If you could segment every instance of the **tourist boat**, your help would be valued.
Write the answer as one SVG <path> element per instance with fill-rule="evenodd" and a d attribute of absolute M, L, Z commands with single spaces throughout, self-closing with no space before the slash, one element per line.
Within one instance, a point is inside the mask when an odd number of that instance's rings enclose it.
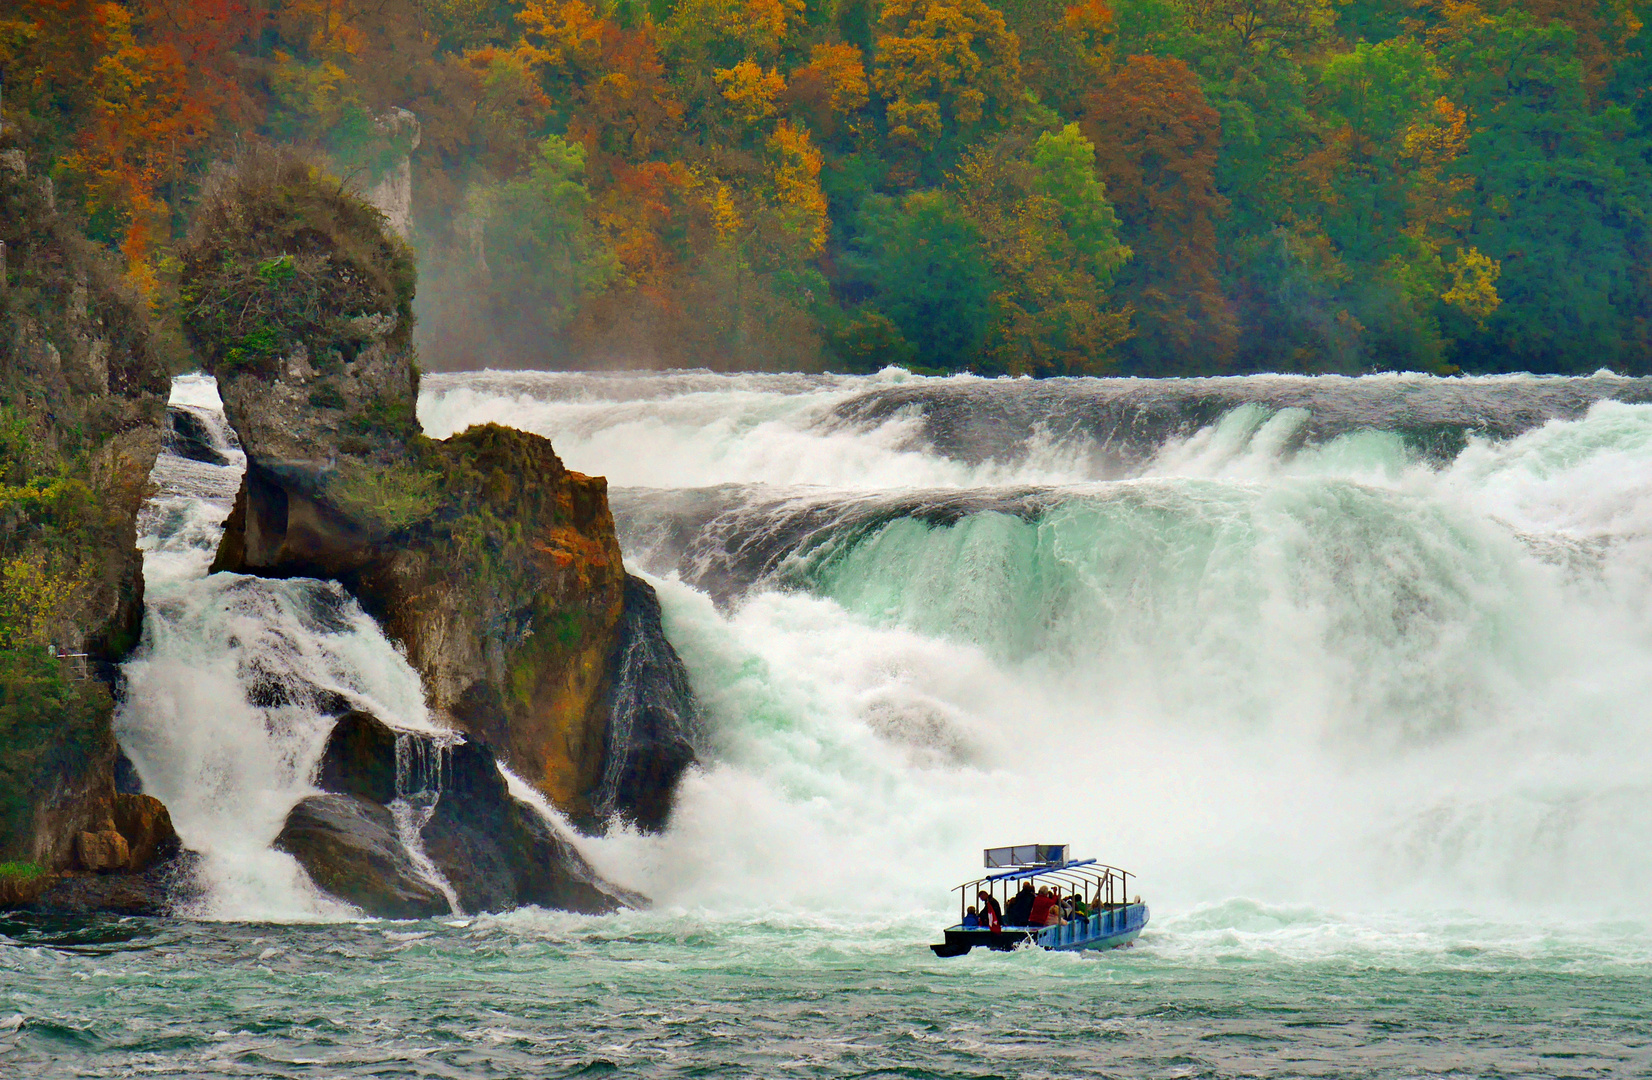
<path fill-rule="evenodd" d="M 1071 860 L 1066 845 L 1024 845 L 984 851 L 985 869 L 1001 871 L 960 885 L 960 922 L 944 931 L 944 943 L 930 945 L 937 957 L 961 956 L 977 946 L 1003 951 L 1031 945 L 1058 952 L 1113 948 L 1132 944 L 1148 922 L 1149 912 L 1139 896 L 1128 899 L 1128 872 L 1090 860 Z M 963 920 L 967 907 L 975 904 L 983 891 L 996 898 L 1003 910 L 1009 911 L 1011 897 L 1025 884 L 1048 885 L 1067 896 L 1078 895 L 1090 913 L 1053 926 L 1004 925 L 996 932 L 988 928 L 965 928 Z"/>

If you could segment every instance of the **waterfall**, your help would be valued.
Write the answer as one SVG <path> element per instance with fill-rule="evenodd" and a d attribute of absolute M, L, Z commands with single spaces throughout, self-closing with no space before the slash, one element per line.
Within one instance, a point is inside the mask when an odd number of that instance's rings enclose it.
<path fill-rule="evenodd" d="M 686 781 L 664 838 L 617 835 L 595 845 L 601 858 L 639 868 L 639 885 L 666 902 L 892 909 L 933 904 L 984 845 L 1057 841 L 1142 874 L 1143 889 L 1172 904 L 1245 896 L 1346 906 L 1629 906 L 1652 882 L 1652 736 L 1640 705 L 1652 692 L 1652 381 L 1616 378 L 1256 377 L 1186 381 L 926 379 L 892 371 L 871 377 L 482 373 L 427 378 L 419 415 L 432 436 L 491 420 L 547 434 L 571 468 L 606 474 L 628 566 L 648 572 L 704 708 L 709 763 Z"/>
<path fill-rule="evenodd" d="M 166 802 L 184 844 L 202 853 L 208 894 L 195 913 L 204 917 L 296 919 L 343 916 L 349 910 L 317 892 L 290 856 L 270 848 L 292 806 L 314 791 L 313 776 L 337 715 L 361 707 L 394 727 L 441 741 L 454 736 L 431 725 L 418 674 L 340 585 L 306 579 L 268 580 L 229 574 L 206 574 L 245 466 L 210 379 L 187 375 L 175 381 L 171 409 L 191 419 L 172 428 L 190 433 L 192 443 L 169 437 L 151 476 L 157 488 L 140 518 L 140 546 L 145 554 L 146 610 L 143 641 L 124 667 L 125 688 L 115 721 L 118 736 L 146 791 Z M 440 786 L 442 751 L 411 753 L 406 777 L 405 839 L 418 858 L 417 827 Z"/>
<path fill-rule="evenodd" d="M 452 747 L 460 740 L 456 734 L 427 735 L 398 732 L 395 739 L 395 799 L 389 805 L 398 836 L 420 875 L 441 891 L 454 915 L 464 915 L 458 895 L 452 884 L 433 863 L 425 849 L 422 833 L 434 814 L 442 793 L 451 788 L 452 774 L 451 761 Z"/>
<path fill-rule="evenodd" d="M 1236 896 L 1347 907 L 1630 909 L 1652 884 L 1652 735 L 1643 711 L 1652 683 L 1652 382 L 1614 378 L 1256 378 L 1181 381 L 925 379 L 892 371 L 869 377 L 487 373 L 428 377 L 419 412 L 431 436 L 494 420 L 547 434 L 571 469 L 606 475 L 628 568 L 650 581 L 703 708 L 695 718 L 656 716 L 642 682 L 619 675 L 620 720 L 693 739 L 702 765 L 685 773 L 664 835 L 622 828 L 580 845 L 601 870 L 671 906 L 933 909 L 986 845 L 1053 841 L 1131 869 L 1160 910 Z M 329 584 L 204 574 L 241 467 L 204 381 L 181 380 L 174 395 L 193 419 L 174 426 L 228 463 L 163 454 L 143 528 L 149 615 L 116 723 L 145 787 L 170 805 L 184 841 L 207 855 L 208 916 L 298 918 L 338 914 L 268 842 L 309 782 L 334 716 L 360 706 L 400 731 L 435 736 L 415 672 L 345 592 Z M 411 841 L 452 768 L 440 748 L 420 737 L 398 752 L 398 826 Z"/>

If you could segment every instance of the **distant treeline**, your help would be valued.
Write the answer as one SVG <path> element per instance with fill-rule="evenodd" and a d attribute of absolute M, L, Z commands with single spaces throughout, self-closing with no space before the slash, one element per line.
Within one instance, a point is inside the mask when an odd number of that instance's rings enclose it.
<path fill-rule="evenodd" d="M 860 0 L 9 0 L 0 18 L 9 138 L 52 162 L 61 202 L 83 212 L 89 234 L 119 250 L 162 316 L 175 311 L 176 245 L 204 171 L 239 138 L 305 145 L 363 189 L 381 181 L 411 147 L 410 126 L 380 123 L 393 106 L 412 110 L 423 128 L 412 156 L 412 240 L 420 258 L 421 349 L 432 366 L 640 364 L 862 370 L 896 362 L 928 369 L 1034 374 L 1420 370 L 1652 371 L 1652 55 L 1643 0 Z"/>

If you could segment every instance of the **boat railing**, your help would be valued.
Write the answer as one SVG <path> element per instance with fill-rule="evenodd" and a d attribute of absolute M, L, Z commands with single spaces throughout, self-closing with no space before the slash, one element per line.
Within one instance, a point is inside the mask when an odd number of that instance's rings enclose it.
<path fill-rule="evenodd" d="M 974 880 L 959 886 L 961 924 L 968 906 L 984 891 L 998 900 L 1001 910 L 1007 910 L 1010 899 L 1023 882 L 1038 878 L 1054 884 L 1060 892 L 1079 897 L 1093 913 L 1090 919 L 1119 913 L 1118 925 L 1123 926 L 1122 909 L 1129 904 L 1128 885 L 1129 873 L 1120 868 L 1098 863 L 1094 859 L 1020 867 Z"/>

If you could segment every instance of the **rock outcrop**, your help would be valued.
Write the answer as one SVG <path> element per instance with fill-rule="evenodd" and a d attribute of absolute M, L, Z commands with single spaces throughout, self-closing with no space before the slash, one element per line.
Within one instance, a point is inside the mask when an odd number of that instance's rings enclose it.
<path fill-rule="evenodd" d="M 373 915 L 389 918 L 418 918 L 447 914 L 452 909 L 438 887 L 419 871 L 398 834 L 391 809 L 358 795 L 325 794 L 303 799 L 290 813 L 273 846 L 294 855 L 320 889 Z"/>
<path fill-rule="evenodd" d="M 630 653 L 627 634 L 650 618 L 627 619 L 627 584 L 602 478 L 569 471 L 542 437 L 494 425 L 478 426 L 439 443 L 418 435 L 414 413 L 418 380 L 409 341 L 412 261 L 379 216 L 295 158 L 250 154 L 216 177 L 184 255 L 183 292 L 194 306 L 188 330 L 213 374 L 248 461 L 242 488 L 213 568 L 267 576 L 316 576 L 339 580 L 407 651 L 437 717 L 485 743 L 574 820 L 591 826 L 611 811 L 653 825 L 663 821 L 687 743 L 668 736 L 636 746 L 610 737 L 617 661 Z M 668 664 L 676 655 L 651 648 L 643 651 Z M 646 715 L 638 731 L 660 728 Z M 641 791 L 658 780 L 665 791 Z"/>
<path fill-rule="evenodd" d="M 156 867 L 174 858 L 179 847 L 164 808 L 156 800 L 116 794 L 116 744 L 111 724 L 116 666 L 137 640 L 142 620 L 142 557 L 136 546 L 136 519 L 161 440 L 169 376 L 154 347 L 143 299 L 131 293 L 103 256 L 56 214 L 43 178 L 31 177 L 20 150 L 0 154 L 0 238 L 6 255 L 0 280 L 0 603 L 0 863 L 8 867 L 0 904 L 97 906 L 97 895 L 125 896 L 111 905 L 123 911 L 158 903 Z"/>
<path fill-rule="evenodd" d="M 304 799 L 291 813 L 275 845 L 295 856 L 319 888 L 376 916 L 412 919 L 447 913 L 451 908 L 436 882 L 418 867 L 407 843 L 415 842 L 453 890 L 464 912 L 501 911 L 527 904 L 599 914 L 647 902 L 602 880 L 571 845 L 530 806 L 510 795 L 492 752 L 477 739 L 443 741 L 413 733 L 397 733 L 367 713 L 355 711 L 339 719 L 318 769 L 317 785 L 327 793 Z M 412 835 L 399 831 L 390 805 L 400 802 Z"/>
<path fill-rule="evenodd" d="M 610 660 L 611 684 L 604 752 L 604 770 L 591 800 L 593 816 L 600 822 L 617 816 L 647 831 L 663 830 L 670 812 L 672 796 L 683 772 L 693 763 L 703 733 L 698 703 L 687 679 L 686 669 L 663 631 L 659 601 L 652 586 L 633 575 L 626 575 L 624 617 L 616 653 Z"/>

